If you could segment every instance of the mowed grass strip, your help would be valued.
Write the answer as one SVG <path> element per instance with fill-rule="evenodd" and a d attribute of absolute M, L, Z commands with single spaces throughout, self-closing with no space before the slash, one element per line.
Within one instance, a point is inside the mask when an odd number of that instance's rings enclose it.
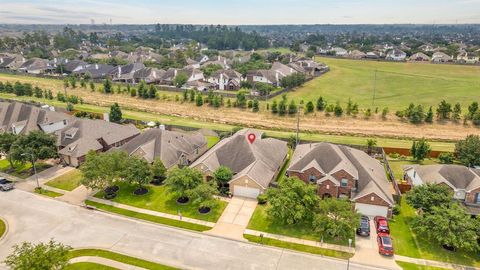
<path fill-rule="evenodd" d="M 88 200 L 84 202 L 88 205 L 104 211 L 124 216 L 156 223 L 195 231 L 203 232 L 211 229 L 210 227 L 192 223 L 176 220 L 145 214 L 111 206 L 91 201 Z"/>
<path fill-rule="evenodd" d="M 100 264 L 88 262 L 77 262 L 79 263 L 69 264 L 66 268 L 65 266 L 64 270 L 117 270 L 117 268 L 112 267 Z"/>
<path fill-rule="evenodd" d="M 225 208 L 227 204 L 226 202 L 220 200 L 216 200 L 216 206 L 207 214 L 200 214 L 198 211 L 198 205 L 194 205 L 190 202 L 184 205 L 181 205 L 176 202 L 178 196 L 168 191 L 166 186 L 156 186 L 150 185 L 146 186 L 148 193 L 144 195 L 134 195 L 134 192 L 137 187 L 122 183 L 117 185 L 120 187 L 115 198 L 111 200 L 111 201 L 136 207 L 170 214 L 176 215 L 180 212 L 182 216 L 212 222 L 216 222 Z M 102 190 L 95 195 L 96 198 L 104 198 L 104 193 Z"/>
<path fill-rule="evenodd" d="M 251 242 L 258 243 L 264 245 L 272 246 L 282 248 L 303 252 L 332 257 L 343 259 L 351 258 L 354 254 L 349 253 L 317 247 L 287 242 L 275 239 L 263 237 L 263 240 L 261 237 L 247 234 L 243 237 Z"/>
<path fill-rule="evenodd" d="M 77 249 L 69 252 L 70 259 L 78 257 L 91 256 L 100 257 L 112 260 L 130 265 L 153 270 L 174 270 L 178 268 L 176 268 L 145 260 L 126 255 L 113 252 L 105 250 L 97 249 Z"/>
<path fill-rule="evenodd" d="M 289 93 L 288 97 L 294 98 L 298 101 L 303 100 L 307 101 L 316 99 L 321 96 L 331 103 L 339 101 L 345 106 L 349 98 L 358 103 L 361 109 L 371 108 L 371 109 L 387 107 L 393 112 L 400 109 L 404 109 L 412 102 L 426 106 L 437 106 L 443 98 L 452 103 L 460 102 L 465 113 L 468 105 L 475 101 L 480 101 L 480 92 L 477 87 L 480 83 L 480 67 L 476 66 L 452 65 L 439 65 L 424 63 L 401 63 L 330 58 L 318 57 L 317 61 L 326 63 L 330 67 L 331 71 L 322 76 L 307 83 L 293 92 Z M 375 94 L 375 102 L 372 101 Z"/>
<path fill-rule="evenodd" d="M 39 189 L 37 188 L 33 191 L 37 194 L 38 194 L 49 197 L 54 198 L 58 197 L 63 196 L 63 194 L 52 191 L 46 190 L 41 188 Z"/>
<path fill-rule="evenodd" d="M 46 185 L 56 188 L 68 191 L 71 191 L 80 186 L 80 182 L 82 178 L 82 174 L 80 170 L 76 169 L 70 171 L 55 178 L 47 182 Z"/>
<path fill-rule="evenodd" d="M 426 266 L 409 263 L 397 261 L 395 262 L 404 270 L 448 270 L 444 268 L 433 267 L 431 266 Z"/>
<path fill-rule="evenodd" d="M 1 219 L 0 220 L 0 238 L 3 236 L 6 230 L 6 226 L 5 222 Z"/>

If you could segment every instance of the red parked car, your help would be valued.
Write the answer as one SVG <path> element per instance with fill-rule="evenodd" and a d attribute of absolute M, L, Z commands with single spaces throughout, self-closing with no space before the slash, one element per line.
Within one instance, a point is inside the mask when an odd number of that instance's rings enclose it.
<path fill-rule="evenodd" d="M 393 243 L 391 238 L 389 234 L 385 233 L 379 233 L 377 236 L 377 242 L 378 244 L 379 252 L 381 255 L 392 256 L 394 255 Z"/>
<path fill-rule="evenodd" d="M 377 231 L 377 233 L 384 233 L 388 234 L 390 233 L 387 219 L 385 217 L 377 216 L 374 219 L 375 226 Z"/>

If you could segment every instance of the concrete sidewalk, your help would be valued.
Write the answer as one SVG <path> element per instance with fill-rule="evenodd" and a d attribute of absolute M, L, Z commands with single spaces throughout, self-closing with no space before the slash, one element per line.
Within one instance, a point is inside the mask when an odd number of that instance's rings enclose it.
<path fill-rule="evenodd" d="M 480 268 L 471 266 L 467 266 L 455 264 L 444 262 L 430 260 L 415 258 L 408 257 L 399 255 L 395 255 L 395 260 L 403 262 L 411 263 L 419 265 L 434 267 L 449 269 L 460 270 L 480 270 Z"/>
<path fill-rule="evenodd" d="M 186 222 L 205 226 L 210 227 L 214 227 L 216 223 L 185 217 L 180 218 L 179 216 L 165 213 L 146 209 L 140 208 L 135 207 L 106 200 L 93 197 L 88 197 L 88 200 L 93 201 L 99 203 L 108 205 L 123 209 L 141 213 L 150 215 L 155 216 L 162 217 L 174 220 L 178 220 Z"/>
<path fill-rule="evenodd" d="M 115 268 L 121 270 L 145 270 L 147 269 L 127 264 L 112 260 L 101 257 L 89 256 L 84 256 L 82 257 L 77 257 L 70 260 L 71 264 L 83 262 L 87 262 L 92 263 L 103 265 Z"/>
<path fill-rule="evenodd" d="M 304 245 L 317 247 L 339 251 L 351 253 L 352 253 L 356 252 L 354 248 L 350 248 L 346 246 L 337 245 L 333 244 L 323 243 L 316 241 L 302 239 L 296 238 L 280 235 L 272 234 L 264 232 L 247 229 L 246 229 L 244 233 L 247 234 L 256 236 L 260 236 L 262 233 L 265 238 L 269 238 L 292 243 L 300 244 Z"/>

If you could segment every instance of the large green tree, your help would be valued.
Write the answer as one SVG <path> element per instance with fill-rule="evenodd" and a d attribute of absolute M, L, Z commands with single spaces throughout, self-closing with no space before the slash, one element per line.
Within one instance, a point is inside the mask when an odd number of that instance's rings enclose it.
<path fill-rule="evenodd" d="M 279 182 L 278 188 L 271 188 L 267 190 L 267 195 L 269 204 L 269 208 L 267 210 L 268 215 L 284 224 L 293 224 L 305 222 L 312 220 L 319 198 L 316 193 L 316 189 L 314 185 L 308 185 L 297 178 L 285 178 Z"/>
<path fill-rule="evenodd" d="M 31 162 L 33 166 L 36 161 L 46 159 L 57 157 L 56 139 L 54 135 L 49 134 L 39 131 L 33 131 L 26 135 L 19 135 L 17 139 L 12 145 L 10 149 L 10 154 L 13 160 L 24 162 Z"/>
<path fill-rule="evenodd" d="M 431 213 L 417 217 L 414 223 L 414 228 L 419 234 L 440 244 L 456 249 L 460 249 L 468 251 L 476 252 L 480 251 L 478 229 L 480 225 L 480 222 L 478 218 L 474 219 L 468 214 L 466 212 L 464 208 L 457 203 L 453 203 L 449 207 L 441 206 L 434 206 Z"/>
<path fill-rule="evenodd" d="M 313 227 L 316 233 L 322 236 L 327 236 L 344 239 L 353 238 L 355 230 L 359 223 L 360 215 L 352 210 L 352 206 L 350 202 L 346 200 L 336 199 L 330 199 L 321 200 L 319 203 L 318 211 L 313 220 Z"/>
<path fill-rule="evenodd" d="M 81 182 L 87 187 L 94 189 L 104 189 L 113 185 L 117 181 L 121 180 L 125 173 L 124 171 L 127 166 L 128 154 L 123 151 L 114 151 L 100 154 L 93 151 L 90 151 L 87 155 L 85 161 L 80 168 L 82 172 L 83 178 Z"/>
<path fill-rule="evenodd" d="M 417 209 L 421 209 L 425 212 L 430 212 L 434 206 L 444 206 L 449 204 L 452 200 L 453 195 L 451 189 L 444 185 L 432 184 L 424 184 L 426 185 L 415 186 L 412 190 L 407 193 L 406 198 L 408 204 Z"/>
<path fill-rule="evenodd" d="M 413 142 L 412 145 L 411 150 L 411 154 L 415 160 L 420 161 L 424 160 L 427 156 L 428 157 L 431 151 L 431 148 L 429 144 L 424 137 L 421 139 Z"/>
<path fill-rule="evenodd" d="M 203 182 L 194 188 L 188 191 L 187 194 L 192 200 L 192 203 L 199 206 L 199 208 L 210 208 L 214 207 L 216 202 L 213 196 L 218 194 L 218 190 L 216 187 L 214 182 Z"/>
<path fill-rule="evenodd" d="M 71 249 L 72 248 L 51 240 L 47 243 L 40 243 L 35 245 L 27 242 L 13 246 L 13 253 L 8 256 L 5 260 L 5 264 L 12 270 L 60 270 L 65 268 L 69 263 L 69 259 L 68 254 Z"/>
<path fill-rule="evenodd" d="M 158 183 L 160 183 L 164 181 L 166 177 L 166 174 L 167 170 L 162 161 L 160 158 L 156 158 L 151 165 L 150 170 L 151 168 L 151 173 L 154 181 Z"/>
<path fill-rule="evenodd" d="M 201 172 L 195 169 L 188 167 L 182 168 L 176 168 L 170 171 L 166 180 L 166 185 L 169 190 L 177 194 L 181 197 L 187 197 L 189 191 L 195 188 L 203 182 L 203 176 Z"/>
<path fill-rule="evenodd" d="M 476 166 L 480 165 L 480 136 L 476 135 L 468 135 L 465 140 L 462 140 L 456 143 L 455 150 L 455 154 L 462 164 L 466 166 Z"/>
<path fill-rule="evenodd" d="M 129 156 L 126 161 L 126 167 L 122 171 L 122 179 L 129 183 L 134 185 L 138 185 L 139 189 L 143 188 L 143 186 L 151 182 L 152 178 L 152 173 L 150 169 L 150 166 L 147 161 L 141 158 L 134 156 Z"/>
<path fill-rule="evenodd" d="M 220 166 L 214 171 L 213 176 L 213 177 L 218 184 L 219 185 L 223 187 L 224 186 L 232 179 L 233 175 L 233 173 L 230 168 L 229 168 L 225 166 Z"/>

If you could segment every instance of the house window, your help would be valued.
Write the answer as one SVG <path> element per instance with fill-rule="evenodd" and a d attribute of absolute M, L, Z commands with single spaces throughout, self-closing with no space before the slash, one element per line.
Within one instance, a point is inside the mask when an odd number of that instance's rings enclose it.
<path fill-rule="evenodd" d="M 374 196 L 371 196 L 371 200 L 372 202 L 376 199 L 375 198 Z"/>
<path fill-rule="evenodd" d="M 341 181 L 341 187 L 347 187 L 348 185 L 348 179 L 343 178 Z"/>
<path fill-rule="evenodd" d="M 480 204 L 480 193 L 476 193 L 475 203 L 478 204 Z"/>
<path fill-rule="evenodd" d="M 316 176 L 314 175 L 310 175 L 309 178 L 310 183 L 315 183 L 316 181 Z"/>
<path fill-rule="evenodd" d="M 327 191 L 328 190 L 330 189 L 330 185 L 328 183 L 326 186 Z"/>

